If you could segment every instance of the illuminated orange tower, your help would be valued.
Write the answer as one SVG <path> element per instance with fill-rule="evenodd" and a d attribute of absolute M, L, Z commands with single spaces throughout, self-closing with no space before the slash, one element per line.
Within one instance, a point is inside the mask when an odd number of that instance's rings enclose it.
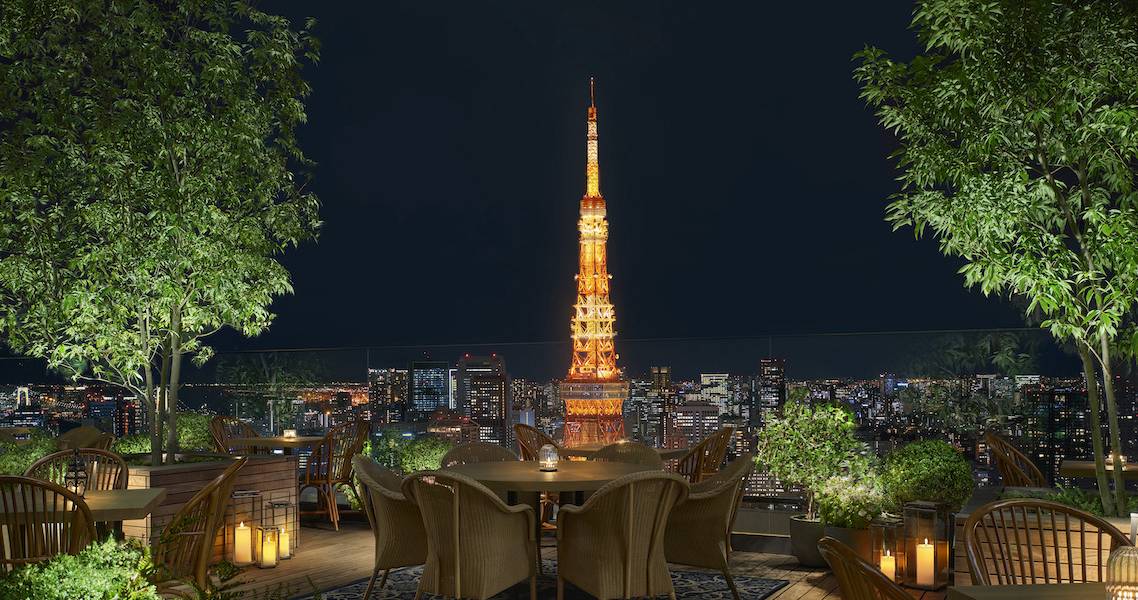
<path fill-rule="evenodd" d="M 599 442 L 611 442 L 624 437 L 622 406 L 628 395 L 628 383 L 621 376 L 614 344 L 614 308 L 609 298 L 610 276 L 607 271 L 606 248 L 608 233 L 605 201 L 600 191 L 599 174 L 597 116 L 593 82 L 590 78 L 590 105 L 587 110 L 586 161 L 586 191 L 580 202 L 579 235 L 579 271 L 577 275 L 577 298 L 570 324 L 573 354 L 568 375 L 559 388 L 565 409 L 564 444 L 570 446 Z"/>

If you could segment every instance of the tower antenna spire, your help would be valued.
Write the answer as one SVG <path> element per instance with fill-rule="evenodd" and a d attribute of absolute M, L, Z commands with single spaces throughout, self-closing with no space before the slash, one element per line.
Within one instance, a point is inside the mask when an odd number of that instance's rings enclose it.
<path fill-rule="evenodd" d="M 590 76 L 590 106 L 595 106 L 595 77 Z"/>

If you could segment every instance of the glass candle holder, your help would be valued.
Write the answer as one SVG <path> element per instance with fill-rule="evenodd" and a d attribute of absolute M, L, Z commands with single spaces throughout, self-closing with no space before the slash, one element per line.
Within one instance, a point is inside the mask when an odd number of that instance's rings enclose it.
<path fill-rule="evenodd" d="M 280 538 L 279 531 L 273 527 L 262 528 L 257 529 L 257 541 L 258 555 L 256 563 L 259 568 L 272 568 L 276 567 L 279 561 L 280 551 Z"/>
<path fill-rule="evenodd" d="M 559 454 L 557 448 L 551 444 L 544 444 L 539 450 L 538 455 L 539 469 L 542 471 L 557 471 L 559 458 Z"/>
<path fill-rule="evenodd" d="M 293 554 L 294 544 L 298 541 L 294 535 L 296 522 L 295 517 L 295 505 L 287 498 L 272 498 L 266 505 L 266 509 L 269 513 L 268 521 L 277 532 L 279 540 L 279 559 L 286 560 L 291 558 Z"/>
<path fill-rule="evenodd" d="M 917 589 L 936 590 L 943 588 L 948 584 L 950 573 L 949 563 L 952 531 L 952 514 L 946 504 L 927 502 L 908 502 L 903 507 L 905 562 L 902 580 L 903 585 Z"/>
<path fill-rule="evenodd" d="M 1132 547 L 1121 547 L 1112 552 L 1108 561 L 1106 587 L 1109 600 L 1138 600 L 1138 548 Z"/>
<path fill-rule="evenodd" d="M 892 581 L 897 581 L 900 574 L 905 571 L 904 521 L 898 516 L 889 516 L 876 519 L 870 523 L 869 529 L 871 540 L 872 564 L 876 566 Z"/>
<path fill-rule="evenodd" d="M 224 551 L 235 566 L 247 566 L 255 563 L 258 551 L 256 534 L 259 530 L 263 512 L 260 492 L 253 490 L 235 490 L 231 494 L 227 508 L 226 526 L 223 532 Z"/>

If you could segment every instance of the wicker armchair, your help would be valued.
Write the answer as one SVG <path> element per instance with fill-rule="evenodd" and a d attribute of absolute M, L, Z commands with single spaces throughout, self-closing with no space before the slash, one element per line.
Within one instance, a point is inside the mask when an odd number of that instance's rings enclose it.
<path fill-rule="evenodd" d="M 87 490 L 127 489 L 129 472 L 126 462 L 118 455 L 109 451 L 92 448 L 83 448 L 78 451 L 88 477 Z M 68 466 L 74 454 L 75 450 L 63 450 L 43 457 L 35 462 L 25 471 L 24 476 L 49 481 L 61 485 Z"/>
<path fill-rule="evenodd" d="M 103 448 L 103 445 L 107 444 L 106 439 L 107 434 L 94 427 L 87 425 L 83 425 L 70 430 L 60 435 L 56 439 L 57 447 L 61 450 L 68 450 L 76 448 L 89 448 L 93 447 L 105 449 L 110 447 Z M 113 434 L 110 441 L 114 440 Z"/>
<path fill-rule="evenodd" d="M 973 583 L 977 585 L 1007 585 L 1097 582 L 1105 581 L 1106 565 L 1111 551 L 1119 547 L 1133 545 L 1126 535 L 1102 518 L 1058 503 L 1032 499 L 1012 499 L 993 502 L 976 509 L 964 523 L 963 538 Z"/>
<path fill-rule="evenodd" d="M 366 421 L 354 421 L 334 427 L 326 434 L 325 438 L 313 451 L 301 475 L 298 494 L 308 487 L 317 488 L 318 509 L 309 514 L 327 514 L 335 530 L 339 531 L 339 511 L 336 500 L 336 488 L 341 485 L 352 485 L 352 457 L 359 453 L 366 442 L 370 427 Z"/>
<path fill-rule="evenodd" d="M 605 462 L 619 462 L 637 464 L 649 466 L 662 470 L 664 469 L 664 462 L 656 450 L 646 445 L 634 442 L 618 442 L 603 447 L 591 456 L 590 460 Z"/>
<path fill-rule="evenodd" d="M 161 533 L 154 549 L 154 563 L 159 569 L 158 579 L 160 592 L 182 584 L 184 578 L 192 578 L 196 585 L 204 589 L 209 583 L 208 568 L 218 530 L 223 527 L 226 507 L 239 470 L 246 464 L 249 458 L 241 457 L 233 462 L 224 472 L 194 494 L 177 512 Z"/>
<path fill-rule="evenodd" d="M 441 467 L 445 469 L 458 465 L 473 463 L 484 462 L 517 461 L 519 457 L 507 449 L 495 444 L 479 442 L 457 445 L 447 452 L 441 460 Z"/>
<path fill-rule="evenodd" d="M 878 569 L 861 558 L 855 551 L 839 541 L 829 537 L 823 537 L 818 544 L 818 550 L 830 566 L 835 578 L 838 582 L 841 596 L 844 600 L 912 600 L 912 596 Z"/>
<path fill-rule="evenodd" d="M 360 485 L 357 493 L 372 529 L 375 540 L 375 563 L 364 598 L 370 599 L 379 570 L 384 570 L 383 578 L 379 585 L 380 589 L 384 588 L 390 569 L 424 564 L 427 556 L 427 543 L 421 514 L 417 506 L 401 492 L 402 478 L 381 466 L 372 459 L 358 453 L 352 459 L 355 476 Z"/>
<path fill-rule="evenodd" d="M 45 561 L 59 554 L 76 554 L 88 545 L 96 536 L 93 520 L 85 501 L 76 494 L 52 482 L 28 477 L 8 476 L 0 478 L 0 525 L 5 530 L 4 543 L 0 544 L 0 575 L 20 566 Z"/>
<path fill-rule="evenodd" d="M 515 434 L 519 449 L 519 454 L 522 460 L 537 460 L 539 450 L 543 445 L 548 444 L 555 446 L 560 450 L 560 446 L 549 436 L 540 430 L 531 426 L 519 423 L 514 425 Z"/>
<path fill-rule="evenodd" d="M 672 510 L 665 533 L 664 550 L 668 562 L 716 570 L 723 574 L 735 600 L 740 598 L 729 568 L 730 539 L 731 531 L 742 496 L 746 478 L 754 467 L 753 456 L 745 453 L 714 476 L 692 486 L 687 499 Z"/>
<path fill-rule="evenodd" d="M 724 427 L 709 436 L 690 449 L 679 461 L 676 468 L 676 472 L 688 479 L 689 483 L 697 483 L 703 479 L 717 472 L 725 457 L 733 431 L 731 427 Z"/>
<path fill-rule="evenodd" d="M 1018 487 L 1049 487 L 1047 480 L 1038 467 L 1024 454 L 1006 439 L 990 431 L 985 434 L 985 440 L 988 445 L 997 469 L 1005 486 Z"/>
<path fill-rule="evenodd" d="M 674 592 L 665 557 L 664 547 L 665 527 L 673 507 L 687 498 L 689 486 L 685 479 L 676 474 L 647 471 L 624 476 L 601 487 L 581 506 L 563 506 L 559 517 L 557 598 L 564 598 L 564 582 L 569 581 L 584 591 L 599 598 L 626 598 L 667 594 L 674 599 Z"/>
<path fill-rule="evenodd" d="M 530 599 L 536 600 L 537 550 L 535 541 L 534 510 L 528 505 L 509 506 L 483 485 L 472 479 L 458 474 L 439 471 L 426 471 L 407 477 L 402 487 L 405 496 L 412 499 L 421 511 L 427 542 L 427 558 L 416 597 L 424 593 L 460 598 L 485 599 L 528 578 L 530 583 Z"/>
<path fill-rule="evenodd" d="M 236 438 L 253 438 L 261 436 L 249 424 L 235 417 L 220 415 L 212 418 L 209 425 L 209 430 L 217 452 L 224 454 L 236 453 L 245 454 L 266 454 L 270 452 L 269 448 L 253 446 L 235 446 L 230 441 Z"/>

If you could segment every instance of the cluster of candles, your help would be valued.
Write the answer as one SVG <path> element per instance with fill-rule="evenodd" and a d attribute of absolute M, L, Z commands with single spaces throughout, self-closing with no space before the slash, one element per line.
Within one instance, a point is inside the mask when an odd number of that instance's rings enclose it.
<path fill-rule="evenodd" d="M 936 569 L 935 564 L 935 547 L 927 538 L 921 543 L 916 545 L 916 582 L 918 586 L 927 587 L 933 587 Z M 887 548 L 880 557 L 879 568 L 891 581 L 896 581 L 897 568 L 896 563 L 896 556 Z"/>
<path fill-rule="evenodd" d="M 241 521 L 234 531 L 234 565 L 243 566 L 256 563 L 260 568 L 268 568 L 275 567 L 280 559 L 289 559 L 291 555 L 290 535 L 286 527 L 265 529 L 251 527 Z M 254 549 L 258 549 L 259 553 L 255 562 L 254 558 Z"/>

